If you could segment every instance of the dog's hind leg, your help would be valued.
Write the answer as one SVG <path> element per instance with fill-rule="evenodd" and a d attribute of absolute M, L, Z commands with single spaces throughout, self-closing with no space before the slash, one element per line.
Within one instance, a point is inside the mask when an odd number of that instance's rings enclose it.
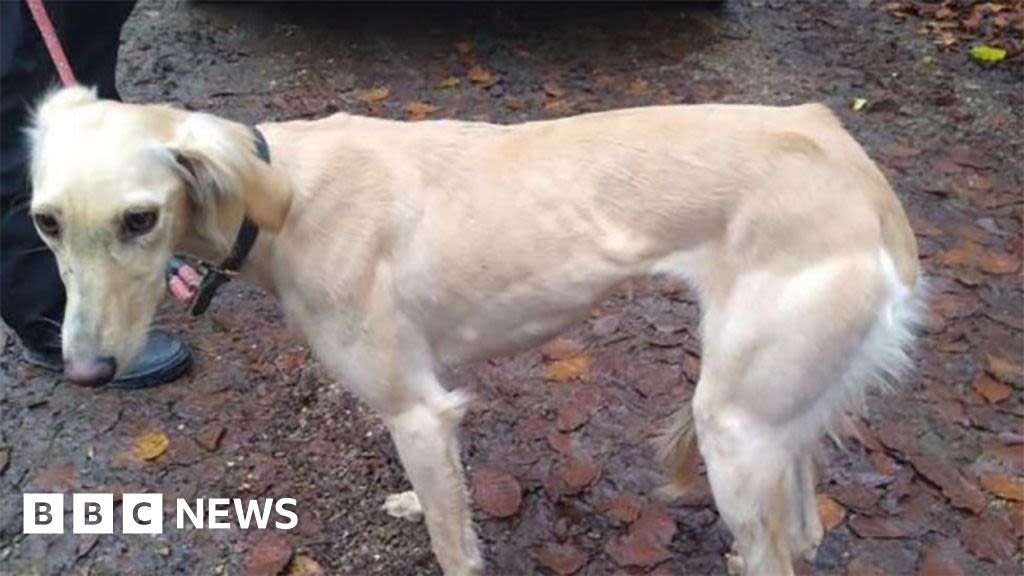
<path fill-rule="evenodd" d="M 789 514 L 785 481 L 792 455 L 779 441 L 782 431 L 774 427 L 766 426 L 737 406 L 708 400 L 698 392 L 694 405 L 695 419 L 698 431 L 700 449 L 705 461 L 708 477 L 719 512 L 735 538 L 734 550 L 738 553 L 729 559 L 729 573 L 765 576 L 783 576 L 793 574 L 790 558 L 787 525 Z M 703 376 L 698 384 L 698 390 L 717 387 L 718 383 Z"/>
<path fill-rule="evenodd" d="M 809 455 L 846 407 L 880 371 L 894 368 L 905 357 L 901 350 L 909 335 L 894 311 L 903 306 L 893 288 L 884 263 L 874 255 L 849 255 L 786 274 L 755 272 L 738 278 L 727 295 L 708 305 L 704 319 L 704 363 L 693 403 L 695 428 L 716 503 L 734 538 L 740 561 L 732 564 L 746 575 L 792 575 L 791 553 L 813 554 L 823 533 L 815 511 L 813 475 Z"/>
<path fill-rule="evenodd" d="M 798 455 L 790 473 L 791 477 L 787 483 L 790 489 L 789 499 L 793 516 L 790 520 L 790 529 L 789 540 L 791 553 L 802 557 L 809 562 L 814 560 L 824 532 L 818 511 L 815 487 L 814 464 L 811 455 Z"/>

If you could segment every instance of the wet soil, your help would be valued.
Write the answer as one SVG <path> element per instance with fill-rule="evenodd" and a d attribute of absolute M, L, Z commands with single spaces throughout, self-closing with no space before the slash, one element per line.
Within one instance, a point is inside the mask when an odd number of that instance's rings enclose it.
<path fill-rule="evenodd" d="M 481 5 L 214 4 L 143 0 L 124 30 L 119 82 L 125 100 L 164 101 L 249 122 L 314 117 L 340 111 L 397 118 L 430 117 L 513 122 L 629 106 L 669 103 L 728 102 L 783 104 L 821 101 L 833 108 L 889 176 L 912 217 L 934 301 L 916 356 L 917 371 L 888 395 L 873 395 L 855 438 L 824 447 L 818 488 L 829 530 L 815 562 L 798 565 L 800 574 L 1019 574 L 1024 509 L 1022 252 L 1022 91 L 1020 58 L 985 66 L 960 50 L 940 50 L 919 17 L 895 18 L 877 2 L 743 1 L 714 4 L 525 6 Z M 409 489 L 381 422 L 323 373 L 270 298 L 252 287 L 230 284 L 204 317 L 190 320 L 169 304 L 159 323 L 181 334 L 195 352 L 196 364 L 183 380 L 157 389 L 134 392 L 79 390 L 20 361 L 18 345 L 9 337 L 0 358 L 0 567 L 9 574 L 437 574 L 424 527 L 387 517 L 379 508 L 387 494 Z M 478 499 L 474 510 L 490 574 L 723 574 L 730 540 L 703 483 L 682 501 L 663 503 L 654 492 L 665 480 L 648 441 L 660 422 L 691 396 L 700 365 L 696 304 L 683 286 L 659 279 L 627 284 L 563 337 L 570 342 L 462 368 L 446 377 L 477 396 L 463 426 L 462 450 Z M 22 492 L 162 492 L 167 497 L 297 498 L 300 521 L 293 530 L 174 530 L 172 514 L 162 536 L 21 535 Z M 493 494 L 496 477 L 513 490 Z"/>

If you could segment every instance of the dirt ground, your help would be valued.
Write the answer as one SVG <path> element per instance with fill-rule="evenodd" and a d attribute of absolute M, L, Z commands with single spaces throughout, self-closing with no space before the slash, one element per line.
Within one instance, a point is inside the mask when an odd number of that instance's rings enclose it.
<path fill-rule="evenodd" d="M 668 103 L 731 102 L 782 104 L 823 101 L 837 112 L 890 178 L 912 217 L 934 298 L 913 375 L 889 395 L 871 397 L 868 414 L 857 422 L 862 437 L 824 448 L 818 492 L 829 530 L 814 564 L 800 563 L 800 574 L 880 574 L 967 575 L 1020 573 L 1024 514 L 1022 239 L 1022 90 L 1020 53 L 997 65 L 975 62 L 962 47 L 942 50 L 922 13 L 893 14 L 892 3 L 750 0 L 704 5 L 446 6 L 287 4 L 252 5 L 143 0 L 124 31 L 120 75 L 122 94 L 130 101 L 165 101 L 250 122 L 321 116 L 336 111 L 400 118 L 453 118 L 511 122 L 629 106 Z M 0 570 L 8 574 L 437 574 L 424 527 L 388 517 L 378 509 L 387 494 L 409 488 L 379 420 L 324 375 L 271 299 L 253 288 L 231 284 L 203 318 L 189 319 L 169 305 L 159 323 L 181 334 L 195 351 L 196 365 L 182 381 L 150 391 L 80 390 L 22 363 L 16 343 L 8 341 L 0 358 Z M 730 539 L 703 485 L 680 502 L 663 503 L 653 492 L 664 480 L 647 441 L 659 422 L 691 396 L 700 365 L 695 302 L 680 284 L 653 279 L 626 285 L 553 346 L 456 370 L 448 379 L 478 396 L 463 426 L 463 452 L 476 497 L 474 510 L 491 574 L 722 574 Z M 293 530 L 167 530 L 160 536 L 21 535 L 21 493 L 35 491 L 162 492 L 173 497 L 297 498 L 300 521 Z"/>

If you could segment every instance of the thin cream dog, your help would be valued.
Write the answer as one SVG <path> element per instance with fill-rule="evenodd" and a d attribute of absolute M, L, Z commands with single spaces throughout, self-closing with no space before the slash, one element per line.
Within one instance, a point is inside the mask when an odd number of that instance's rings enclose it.
<path fill-rule="evenodd" d="M 245 214 L 263 231 L 242 273 L 277 296 L 330 374 L 383 416 L 415 491 L 389 497 L 384 507 L 394 516 L 425 517 L 434 552 L 446 574 L 474 574 L 484 567 L 473 528 L 455 437 L 466 399 L 437 380 L 441 367 L 512 352 L 543 341 L 576 321 L 625 279 L 662 273 L 690 281 L 702 303 L 703 368 L 691 409 L 683 406 L 666 436 L 663 455 L 681 484 L 692 478 L 698 444 L 719 510 L 736 539 L 733 568 L 755 575 L 792 574 L 791 555 L 813 555 L 823 534 L 815 507 L 811 449 L 870 385 L 903 367 L 921 293 L 915 240 L 902 207 L 882 174 L 825 106 L 670 106 L 623 110 L 510 126 L 454 121 L 407 123 L 339 114 L 324 119 L 260 125 L 274 158 L 270 166 L 257 157 L 249 128 L 217 117 L 159 106 L 98 101 L 91 90 L 70 87 L 44 100 L 31 133 L 34 145 L 32 210 L 39 230 L 57 256 L 68 295 L 63 340 L 66 363 L 76 369 L 110 357 L 121 370 L 131 365 L 164 292 L 164 267 L 176 249 L 217 261 L 225 256 Z"/>

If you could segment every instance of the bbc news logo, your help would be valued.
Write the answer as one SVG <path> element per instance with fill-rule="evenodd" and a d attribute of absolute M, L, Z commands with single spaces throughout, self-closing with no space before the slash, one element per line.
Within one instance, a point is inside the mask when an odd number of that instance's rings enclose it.
<path fill-rule="evenodd" d="M 296 500 L 291 498 L 254 500 L 219 498 L 199 499 L 190 504 L 187 500 L 178 498 L 175 505 L 176 528 L 182 530 L 189 526 L 195 529 L 230 529 L 232 514 L 240 529 L 265 529 L 271 526 L 276 529 L 289 530 L 297 526 Z M 72 534 L 114 534 L 115 503 L 113 493 L 77 493 L 72 495 Z M 64 534 L 64 493 L 24 493 L 23 498 L 23 534 Z M 122 497 L 121 527 L 124 534 L 162 534 L 164 520 L 162 494 L 146 493 L 125 493 Z M 277 518 L 271 523 L 276 513 Z"/>

